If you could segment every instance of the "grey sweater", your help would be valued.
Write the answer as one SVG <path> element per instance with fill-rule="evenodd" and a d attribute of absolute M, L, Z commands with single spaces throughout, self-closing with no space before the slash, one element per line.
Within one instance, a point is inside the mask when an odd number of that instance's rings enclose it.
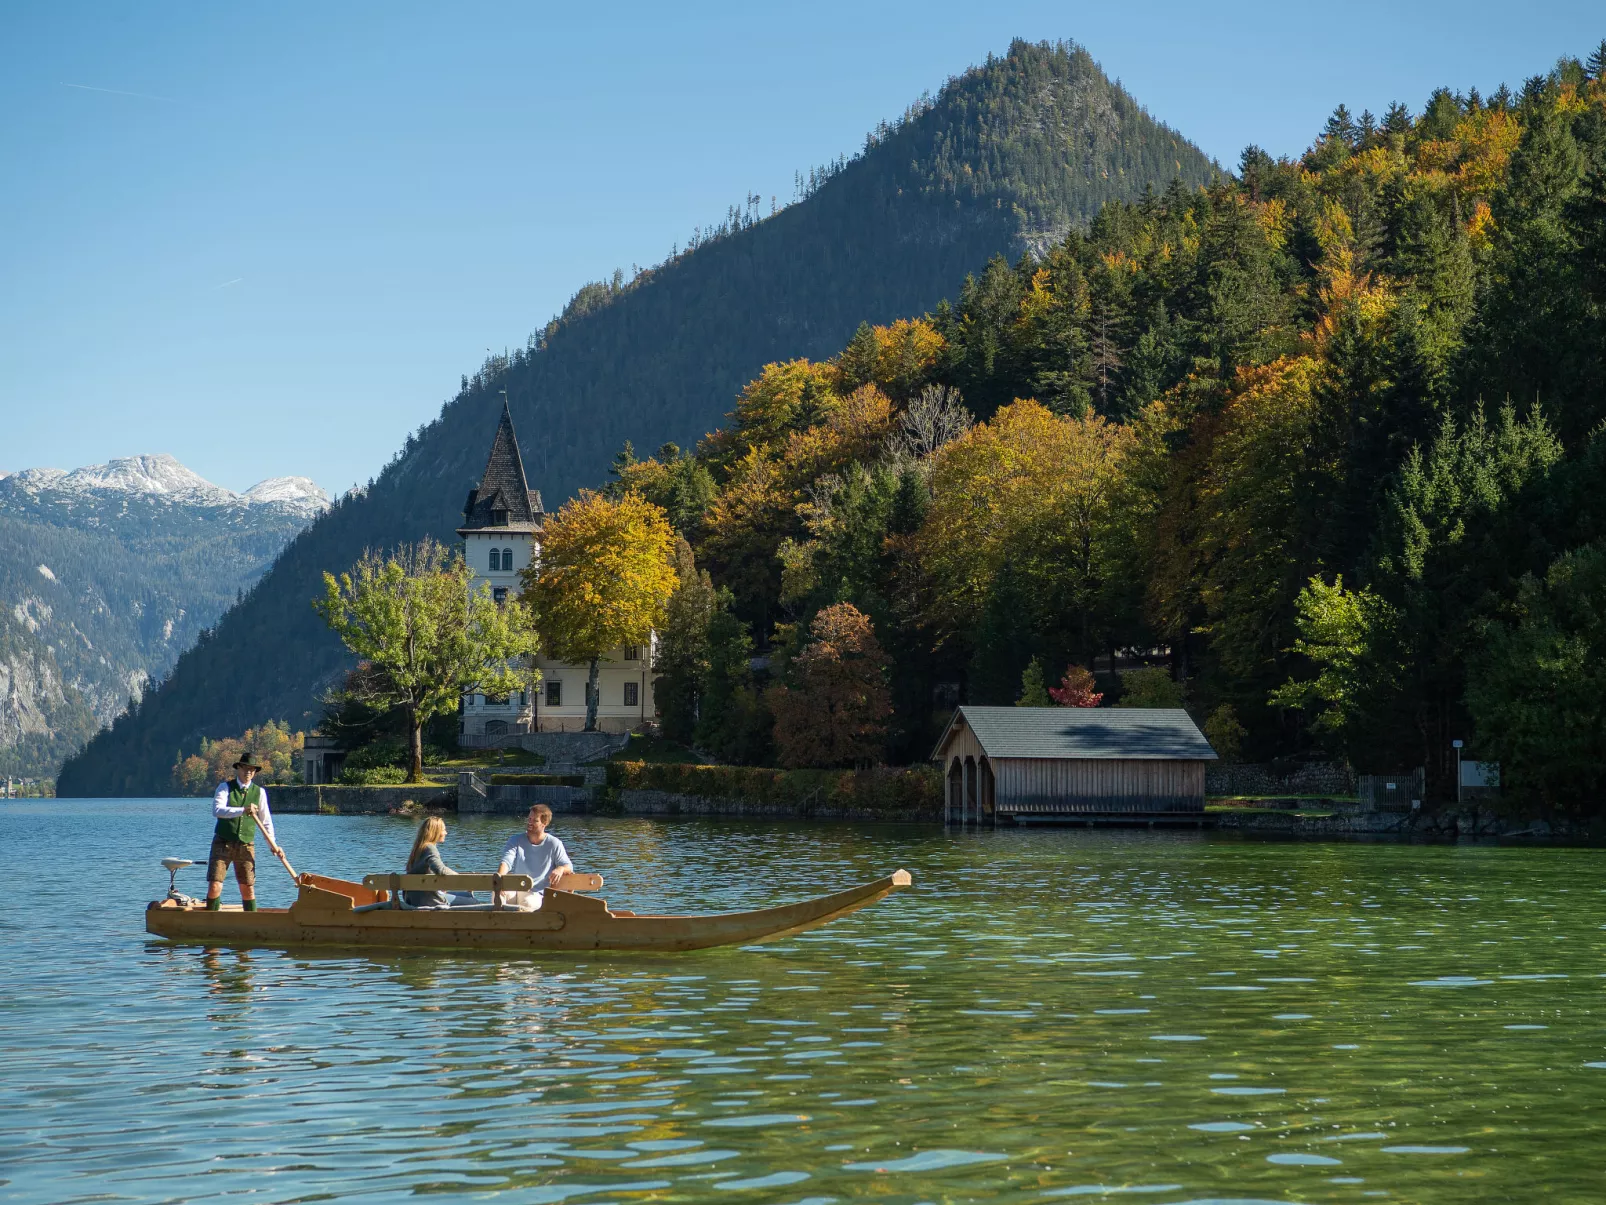
<path fill-rule="evenodd" d="M 434 843 L 424 845 L 407 865 L 405 873 L 443 875 L 450 873 L 443 861 Z M 428 908 L 449 906 L 449 898 L 444 892 L 406 891 L 403 895 L 404 902 L 413 907 Z"/>

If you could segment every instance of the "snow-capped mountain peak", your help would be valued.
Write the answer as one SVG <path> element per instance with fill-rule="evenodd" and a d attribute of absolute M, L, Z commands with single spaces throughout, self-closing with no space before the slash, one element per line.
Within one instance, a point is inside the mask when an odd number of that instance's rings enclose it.
<path fill-rule="evenodd" d="M 84 496 L 115 494 L 143 495 L 189 506 L 268 506 L 313 516 L 329 507 L 330 496 L 307 477 L 266 478 L 241 495 L 210 482 L 167 453 L 116 458 L 105 463 L 81 467 L 70 471 L 52 468 L 34 468 L 0 476 L 6 490 L 22 490 L 31 495 Z"/>
<path fill-rule="evenodd" d="M 302 507 L 310 507 L 320 511 L 327 508 L 331 502 L 330 495 L 310 479 L 303 476 L 282 476 L 265 479 L 251 487 L 241 496 L 249 502 L 257 504 L 277 504 Z"/>

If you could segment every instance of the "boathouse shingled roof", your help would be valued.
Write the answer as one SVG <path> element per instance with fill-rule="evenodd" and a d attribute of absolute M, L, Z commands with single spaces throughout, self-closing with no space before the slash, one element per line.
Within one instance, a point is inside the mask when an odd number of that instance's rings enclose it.
<path fill-rule="evenodd" d="M 1187 712 L 1183 709 L 1026 707 L 981 707 L 965 705 L 959 708 L 932 754 L 939 757 L 956 725 L 966 722 L 989 757 L 1002 758 L 1215 760 L 1218 756 Z"/>
<path fill-rule="evenodd" d="M 470 491 L 464 509 L 464 525 L 459 531 L 498 527 L 520 527 L 528 529 L 539 526 L 543 515 L 540 493 L 529 489 L 508 406 L 504 401 L 504 407 L 480 486 Z M 505 512 L 505 522 L 497 522 L 497 512 Z"/>

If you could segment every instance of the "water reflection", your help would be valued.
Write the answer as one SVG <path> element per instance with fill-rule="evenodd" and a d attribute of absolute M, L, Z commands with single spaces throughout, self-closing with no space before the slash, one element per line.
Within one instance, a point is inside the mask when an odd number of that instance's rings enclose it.
<path fill-rule="evenodd" d="M 696 822 L 568 821 L 560 831 L 582 867 L 608 875 L 610 900 L 644 911 L 720 910 L 793 900 L 909 865 L 917 887 L 845 920 L 772 945 L 691 954 L 563 957 L 206 949 L 146 941 L 137 907 L 166 886 L 153 858 L 181 846 L 198 824 L 191 804 L 139 804 L 151 865 L 113 865 L 94 900 L 49 883 L 13 906 L 0 952 L 0 1186 L 12 1200 L 368 1197 L 496 1191 L 518 1201 L 1042 1200 L 1136 1194 L 1147 1200 L 1362 1201 L 1368 1192 L 1417 1201 L 1595 1199 L 1590 1120 L 1606 1100 L 1606 1036 L 1594 1013 L 1602 943 L 1593 851 L 1255 845 L 1167 835 L 1045 832 L 975 834 Z M 407 826 L 383 820 L 285 816 L 281 834 L 300 865 L 351 876 L 386 867 L 374 851 L 407 844 Z M 60 812 L 0 813 L 0 871 L 45 864 L 94 835 L 107 805 L 62 804 Z M 466 820 L 454 826 L 455 865 L 483 865 L 499 850 L 507 825 Z"/>

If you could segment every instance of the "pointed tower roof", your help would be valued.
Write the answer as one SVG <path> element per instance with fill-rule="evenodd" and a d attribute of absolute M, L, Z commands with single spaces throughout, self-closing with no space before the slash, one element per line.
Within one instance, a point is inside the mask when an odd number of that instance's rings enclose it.
<path fill-rule="evenodd" d="M 458 533 L 491 528 L 520 531 L 539 531 L 544 516 L 539 492 L 529 490 L 508 404 L 504 396 L 503 411 L 479 488 L 470 491 L 464 509 L 464 525 Z"/>

